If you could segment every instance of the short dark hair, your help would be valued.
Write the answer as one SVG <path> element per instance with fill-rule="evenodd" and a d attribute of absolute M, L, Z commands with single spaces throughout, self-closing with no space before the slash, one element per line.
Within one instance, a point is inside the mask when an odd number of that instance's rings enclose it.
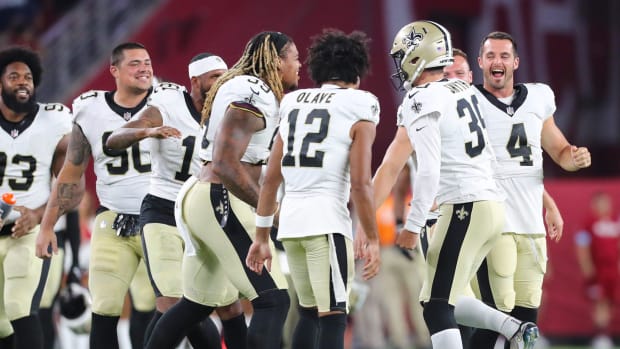
<path fill-rule="evenodd" d="M 516 42 L 512 36 L 508 33 L 500 31 L 494 31 L 485 36 L 481 42 L 479 51 L 479 55 L 481 58 L 482 54 L 483 48 L 485 42 L 490 39 L 501 40 L 507 40 L 511 42 L 512 44 L 513 49 L 513 53 L 515 57 L 518 57 L 517 43 Z"/>
<path fill-rule="evenodd" d="M 209 57 L 214 56 L 214 54 L 206 52 L 205 52 L 195 55 L 190 61 L 190 63 L 192 63 L 196 61 L 201 60 L 201 59 Z"/>
<path fill-rule="evenodd" d="M 12 63 L 17 62 L 21 62 L 27 65 L 31 71 L 35 88 L 39 85 L 43 71 L 41 61 L 39 56 L 36 52 L 24 47 L 12 47 L 4 50 L 0 51 L 0 75 L 4 75 L 7 66 Z"/>
<path fill-rule="evenodd" d="M 462 50 L 458 48 L 454 48 L 453 46 L 452 51 L 452 55 L 455 56 L 460 56 L 464 58 L 466 60 L 468 59 L 468 55 Z"/>
<path fill-rule="evenodd" d="M 142 49 L 146 50 L 145 46 L 139 43 L 135 42 L 128 42 L 120 44 L 113 49 L 112 54 L 110 60 L 110 65 L 114 65 L 115 66 L 119 64 L 122 60 L 124 57 L 124 52 L 125 50 L 136 49 Z"/>
<path fill-rule="evenodd" d="M 325 29 L 323 33 L 312 38 L 313 42 L 308 50 L 308 57 L 306 62 L 308 66 L 308 71 L 312 80 L 318 85 L 328 81 L 343 81 L 347 83 L 355 83 L 359 79 L 363 78 L 369 71 L 370 67 L 368 47 L 370 40 L 365 33 L 358 31 L 354 31 L 347 35 L 342 31 L 335 29 Z"/>

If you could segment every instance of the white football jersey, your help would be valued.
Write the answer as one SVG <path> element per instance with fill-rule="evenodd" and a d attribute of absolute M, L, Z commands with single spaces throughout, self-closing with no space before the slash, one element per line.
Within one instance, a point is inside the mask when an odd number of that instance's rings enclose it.
<path fill-rule="evenodd" d="M 139 112 L 146 108 L 146 97 L 137 107 L 129 109 L 121 107 L 114 103 L 112 93 L 105 91 L 89 91 L 76 98 L 73 103 L 74 121 L 81 129 L 89 143 L 94 161 L 94 170 L 97 178 L 96 183 L 96 191 L 101 205 L 115 212 L 130 214 L 139 214 L 142 200 L 148 191 L 151 169 L 150 156 L 147 144 L 140 142 L 124 150 L 112 150 L 105 147 L 105 142 L 111 133 L 122 126 L 128 121 L 134 119 Z"/>
<path fill-rule="evenodd" d="M 70 109 L 62 104 L 56 103 L 43 104 L 39 102 L 38 110 L 34 116 L 27 116 L 24 123 L 14 124 L 4 121 L 0 130 L 0 193 L 11 192 L 15 194 L 16 204 L 30 208 L 35 209 L 45 204 L 51 192 L 51 170 L 55 150 L 62 137 L 70 133 L 72 128 L 72 118 Z M 12 210 L 4 223 L 11 223 L 21 216 L 16 210 Z"/>
<path fill-rule="evenodd" d="M 341 88 L 335 85 L 325 84 L 320 88 L 299 90 L 286 95 L 281 102 L 279 131 L 283 141 L 282 174 L 284 178 L 285 194 L 281 206 L 278 239 L 318 235 L 336 232 L 352 239 L 352 225 L 347 205 L 350 194 L 350 171 L 349 156 L 351 144 L 350 130 L 357 121 L 369 121 L 375 124 L 379 122 L 379 104 L 377 98 L 371 93 L 359 90 Z"/>
<path fill-rule="evenodd" d="M 149 138 L 150 143 L 152 170 L 149 193 L 155 196 L 169 200 L 174 201 L 183 183 L 188 179 L 190 175 L 197 174 L 200 168 L 200 159 L 198 155 L 201 134 L 200 123 L 201 113 L 195 109 L 191 97 L 183 86 L 170 83 L 162 83 L 157 86 L 149 97 L 147 104 L 157 108 L 160 112 L 163 120 L 163 124 L 178 129 L 182 134 L 181 139 L 174 138 L 158 139 Z"/>
<path fill-rule="evenodd" d="M 243 156 L 241 161 L 253 164 L 261 164 L 268 158 L 271 144 L 278 122 L 278 103 L 274 94 L 271 90 L 263 81 L 256 77 L 246 75 L 242 75 L 233 78 L 222 85 L 218 90 L 214 99 L 210 116 L 207 121 L 208 125 L 203 130 L 203 138 L 201 141 L 200 158 L 207 161 L 212 161 L 213 147 L 213 141 L 226 111 L 232 102 L 236 102 L 247 103 L 258 109 L 262 114 L 265 119 L 266 127 L 253 135 Z"/>
<path fill-rule="evenodd" d="M 483 116 L 479 113 L 478 98 L 475 94 L 475 88 L 460 80 L 454 79 L 434 82 L 415 87 L 408 91 L 401 106 L 402 120 L 399 124 L 405 128 L 415 151 L 415 155 L 419 166 L 414 189 L 414 197 L 407 223 L 420 227 L 424 225 L 435 196 L 439 205 L 444 203 L 453 204 L 485 200 L 502 200 L 502 196 L 493 178 L 493 169 L 494 155 L 486 132 Z M 440 163 L 438 168 L 431 168 L 427 166 Z"/>
<path fill-rule="evenodd" d="M 480 100 L 480 108 L 484 115 L 490 140 L 497 160 L 495 177 L 507 196 L 506 203 L 506 221 L 504 232 L 510 232 L 528 234 L 545 234 L 545 227 L 542 214 L 543 174 L 541 136 L 543 124 L 556 110 L 554 94 L 547 84 L 529 83 L 515 86 L 515 93 L 514 98 L 510 105 L 505 104 L 488 92 L 484 90 L 482 86 L 477 86 L 477 94 Z"/>

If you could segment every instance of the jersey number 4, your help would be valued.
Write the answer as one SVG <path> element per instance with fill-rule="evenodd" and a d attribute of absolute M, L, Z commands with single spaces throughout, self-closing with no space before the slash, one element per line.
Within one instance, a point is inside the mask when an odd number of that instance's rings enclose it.
<path fill-rule="evenodd" d="M 533 162 L 531 158 L 532 153 L 531 148 L 528 144 L 527 136 L 525 130 L 524 123 L 513 124 L 510 137 L 506 146 L 508 152 L 512 158 L 517 157 L 523 157 L 523 161 L 519 162 L 521 166 L 533 166 Z"/>
<path fill-rule="evenodd" d="M 330 119 L 330 115 L 326 109 L 314 109 L 305 117 L 305 125 L 313 124 L 316 119 L 320 120 L 319 129 L 317 132 L 309 132 L 303 137 L 301 147 L 299 154 L 299 167 L 323 167 L 323 163 L 324 151 L 315 151 L 314 156 L 307 156 L 311 143 L 320 143 L 326 138 Z M 288 118 L 289 126 L 287 143 L 287 152 L 282 159 L 282 166 L 297 166 L 297 160 L 293 153 L 294 145 L 296 140 L 295 137 L 299 109 L 294 109 L 289 113 Z"/>

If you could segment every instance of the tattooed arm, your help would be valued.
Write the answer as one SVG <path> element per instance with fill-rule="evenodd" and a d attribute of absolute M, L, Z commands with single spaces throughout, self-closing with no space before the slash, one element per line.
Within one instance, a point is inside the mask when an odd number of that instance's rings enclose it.
<path fill-rule="evenodd" d="M 163 119 L 161 113 L 157 107 L 150 106 L 140 114 L 138 119 L 130 121 L 120 128 L 115 130 L 109 137 L 106 142 L 106 147 L 113 149 L 124 149 L 141 140 L 147 138 L 156 138 L 160 139 L 172 137 L 177 138 L 181 138 L 181 134 L 178 129 L 168 126 L 163 125 Z"/>
<path fill-rule="evenodd" d="M 84 180 L 83 176 L 90 158 L 91 150 L 90 146 L 79 125 L 74 124 L 70 137 L 65 159 L 62 168 L 59 172 L 56 180 L 52 187 L 52 191 L 41 222 L 40 232 L 37 238 L 36 251 L 36 255 L 41 258 L 47 258 L 51 257 L 52 253 L 57 254 L 57 243 L 53 228 L 59 217 L 78 206 L 84 193 Z M 52 251 L 49 250 L 50 246 Z"/>
<path fill-rule="evenodd" d="M 227 189 L 240 199 L 252 206 L 256 208 L 258 202 L 259 190 L 258 179 L 260 175 L 260 166 L 253 166 L 248 164 L 244 164 L 240 161 L 247 148 L 253 134 L 265 127 L 264 120 L 256 116 L 252 113 L 239 109 L 229 108 L 226 112 L 214 141 L 213 154 L 213 170 Z"/>

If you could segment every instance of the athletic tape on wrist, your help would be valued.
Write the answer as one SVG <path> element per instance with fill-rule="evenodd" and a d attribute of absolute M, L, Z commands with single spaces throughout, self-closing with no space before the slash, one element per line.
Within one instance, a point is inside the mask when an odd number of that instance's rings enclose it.
<path fill-rule="evenodd" d="M 261 216 L 257 214 L 256 217 L 256 224 L 255 224 L 257 228 L 268 228 L 272 227 L 274 219 L 274 215 L 266 216 Z"/>

